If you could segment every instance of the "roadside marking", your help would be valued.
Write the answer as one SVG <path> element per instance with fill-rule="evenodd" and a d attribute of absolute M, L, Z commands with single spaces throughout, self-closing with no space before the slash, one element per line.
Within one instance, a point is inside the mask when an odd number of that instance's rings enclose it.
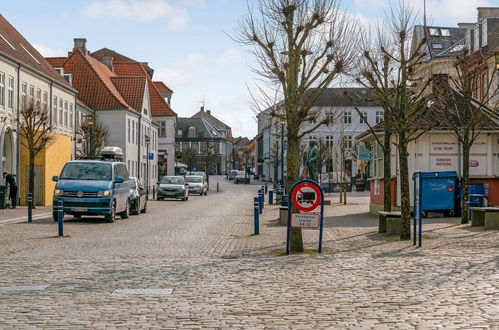
<path fill-rule="evenodd" d="M 50 285 L 37 285 L 35 286 L 12 286 L 0 287 L 0 292 L 10 292 L 29 291 L 42 291 L 46 289 Z"/>
<path fill-rule="evenodd" d="M 173 289 L 169 288 L 167 289 L 118 289 L 116 290 L 111 294 L 116 295 L 171 295 L 173 290 Z"/>
<path fill-rule="evenodd" d="M 21 217 L 10 219 L 0 220 L 0 224 L 5 223 L 10 223 L 21 220 L 27 220 L 27 216 L 23 216 L 25 217 Z M 33 216 L 33 220 L 43 218 L 48 216 L 52 214 L 52 212 L 48 212 L 50 213 L 46 213 L 35 215 Z"/>

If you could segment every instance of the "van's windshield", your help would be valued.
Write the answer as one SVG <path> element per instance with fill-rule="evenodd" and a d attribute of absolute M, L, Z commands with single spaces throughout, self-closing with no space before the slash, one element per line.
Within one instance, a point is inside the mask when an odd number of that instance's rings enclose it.
<path fill-rule="evenodd" d="M 60 179 L 77 180 L 88 180 L 107 181 L 111 181 L 112 175 L 112 169 L 111 164 L 99 163 L 92 163 L 70 163 L 66 164 L 61 174 Z"/>

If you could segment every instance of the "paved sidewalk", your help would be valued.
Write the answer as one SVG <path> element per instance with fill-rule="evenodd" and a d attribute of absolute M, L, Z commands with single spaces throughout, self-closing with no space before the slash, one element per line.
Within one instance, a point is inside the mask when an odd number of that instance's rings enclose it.
<path fill-rule="evenodd" d="M 21 222 L 23 218 L 27 218 L 28 208 L 25 206 L 19 206 L 14 209 L 0 209 L 0 225 L 4 221 L 9 221 L 13 219 L 17 219 Z M 38 217 L 43 215 L 51 218 L 52 206 L 37 206 L 33 211 L 33 217 Z"/>

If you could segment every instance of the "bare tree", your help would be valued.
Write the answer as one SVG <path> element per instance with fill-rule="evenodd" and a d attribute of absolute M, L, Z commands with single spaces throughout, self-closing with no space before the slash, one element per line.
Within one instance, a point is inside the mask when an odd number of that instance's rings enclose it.
<path fill-rule="evenodd" d="M 47 149 L 56 139 L 56 137 L 53 133 L 53 128 L 49 116 L 49 110 L 45 107 L 42 108 L 38 102 L 31 100 L 28 104 L 23 104 L 17 120 L 18 124 L 18 134 L 22 146 L 28 150 L 29 168 L 28 192 L 32 194 L 33 202 L 35 199 L 34 193 L 35 177 L 35 157 L 41 152 Z"/>
<path fill-rule="evenodd" d="M 188 168 L 188 171 L 193 171 L 194 166 L 196 166 L 197 168 L 196 160 L 198 156 L 198 152 L 191 148 L 192 147 L 186 147 L 188 148 L 184 148 L 180 154 L 179 160 L 180 158 L 184 162 L 185 162 Z"/>
<path fill-rule="evenodd" d="M 271 86 L 281 93 L 283 111 L 274 115 L 286 121 L 287 131 L 287 154 L 286 185 L 288 189 L 299 179 L 300 161 L 300 140 L 305 136 L 327 122 L 329 118 L 317 120 L 319 113 L 313 110 L 313 105 L 327 87 L 342 73 L 349 70 L 353 57 L 355 46 L 352 40 L 356 33 L 355 25 L 349 23 L 345 14 L 338 9 L 339 0 L 259 0 L 255 10 L 249 7 L 249 14 L 239 23 L 236 40 L 244 45 L 253 46 L 252 52 L 258 64 L 254 71 L 258 74 Z M 299 252 L 303 251 L 302 233 L 300 229 L 291 229 L 290 251 Z M 300 130 L 303 124 L 316 121 L 316 125 L 306 130 Z"/>
<path fill-rule="evenodd" d="M 80 146 L 77 150 L 77 156 L 82 157 L 92 157 L 100 154 L 101 150 L 105 147 L 105 142 L 109 136 L 109 132 L 106 126 L 101 123 L 94 120 L 85 119 L 77 128 L 76 132 L 76 136 L 77 142 Z"/>
<path fill-rule="evenodd" d="M 405 240 L 410 239 L 410 201 L 408 155 L 408 144 L 415 140 L 438 124 L 435 118 L 429 118 L 432 114 L 428 106 L 432 98 L 429 92 L 431 85 L 431 77 L 416 78 L 415 71 L 422 64 L 425 54 L 421 51 L 426 42 L 424 38 L 417 43 L 411 51 L 411 37 L 416 17 L 413 12 L 405 3 L 401 2 L 398 8 L 391 8 L 381 32 L 386 36 L 386 42 L 374 46 L 372 50 L 365 50 L 363 55 L 367 65 L 361 73 L 359 80 L 363 85 L 374 90 L 385 110 L 385 125 L 391 125 L 391 132 L 397 137 L 396 141 L 399 157 L 399 164 L 401 195 L 401 212 L 402 222 L 400 239 Z M 388 152 L 389 142 L 385 136 L 385 143 L 377 142 L 383 146 L 384 153 Z M 376 140 L 379 137 L 375 134 Z"/>
<path fill-rule="evenodd" d="M 468 203 L 469 182 L 470 150 L 476 140 L 486 126 L 490 123 L 490 118 L 487 114 L 490 110 L 488 107 L 489 101 L 498 95 L 499 87 L 494 81 L 496 70 L 488 70 L 485 54 L 481 52 L 470 56 L 465 49 L 462 54 L 458 55 L 453 63 L 453 68 L 452 72 L 449 76 L 445 75 L 439 76 L 443 80 L 436 92 L 441 94 L 440 100 L 443 100 L 440 114 L 442 123 L 451 129 L 461 146 L 463 158 L 462 159 L 462 191 L 463 209 L 461 223 L 465 224 L 469 222 L 468 215 Z M 477 79 L 482 81 L 486 78 L 486 82 L 481 90 L 478 89 Z"/>

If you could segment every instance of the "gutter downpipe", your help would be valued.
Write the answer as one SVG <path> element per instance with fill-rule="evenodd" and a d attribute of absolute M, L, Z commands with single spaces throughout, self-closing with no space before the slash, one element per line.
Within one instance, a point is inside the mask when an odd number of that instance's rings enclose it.
<path fill-rule="evenodd" d="M 142 114 L 139 114 L 138 126 L 137 130 L 138 134 L 138 139 L 136 139 L 136 141 L 138 144 L 138 152 L 137 157 L 138 161 L 137 164 L 138 176 L 137 176 L 143 183 L 143 181 L 141 178 L 142 169 L 141 154 L 142 133 Z"/>
<path fill-rule="evenodd" d="M 19 132 L 20 126 L 19 122 L 20 110 L 20 90 L 21 86 L 20 77 L 21 64 L 19 63 L 18 62 L 17 79 L 17 103 L 16 126 L 17 133 L 16 150 L 16 156 L 17 160 L 16 169 L 16 174 L 18 179 L 18 183 L 19 189 L 21 185 L 20 178 L 20 163 L 21 159 L 20 154 L 20 141 Z M 17 190 L 17 201 L 20 202 L 20 189 Z"/>

